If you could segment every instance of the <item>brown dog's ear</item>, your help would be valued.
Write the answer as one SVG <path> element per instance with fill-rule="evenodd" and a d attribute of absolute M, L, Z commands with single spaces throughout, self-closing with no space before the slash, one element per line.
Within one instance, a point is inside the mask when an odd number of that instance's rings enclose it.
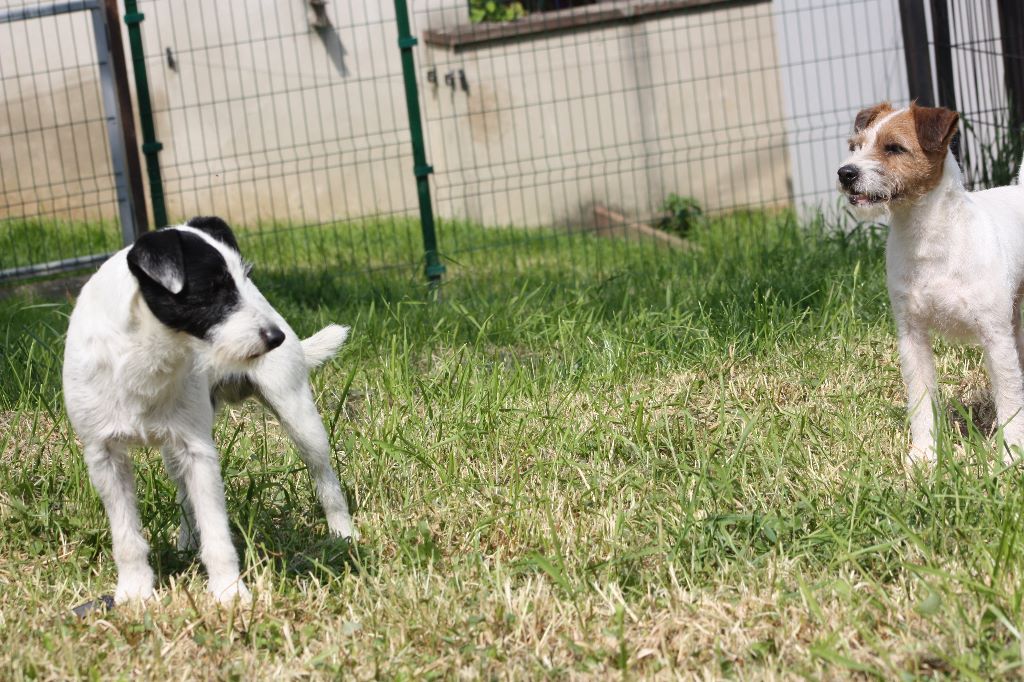
<path fill-rule="evenodd" d="M 873 107 L 862 110 L 856 115 L 854 130 L 857 134 L 865 129 L 881 114 L 893 111 L 892 105 L 888 102 L 883 102 Z"/>
<path fill-rule="evenodd" d="M 955 134 L 959 117 L 959 113 L 943 108 L 921 107 L 914 106 L 912 109 L 918 141 L 924 151 L 930 153 L 945 152 Z"/>

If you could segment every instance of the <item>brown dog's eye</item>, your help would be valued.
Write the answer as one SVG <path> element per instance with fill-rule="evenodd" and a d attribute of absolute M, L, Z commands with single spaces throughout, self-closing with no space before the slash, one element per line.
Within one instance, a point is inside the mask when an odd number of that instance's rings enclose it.
<path fill-rule="evenodd" d="M 885 146 L 885 153 L 892 155 L 904 154 L 907 150 L 902 146 L 898 144 L 893 143 Z"/>

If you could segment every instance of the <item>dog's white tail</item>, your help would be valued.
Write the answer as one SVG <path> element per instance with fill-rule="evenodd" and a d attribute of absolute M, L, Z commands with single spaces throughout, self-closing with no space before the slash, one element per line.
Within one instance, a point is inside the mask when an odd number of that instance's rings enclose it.
<path fill-rule="evenodd" d="M 307 366 L 311 370 L 319 366 L 335 355 L 348 336 L 349 327 L 333 324 L 328 326 L 301 342 Z"/>

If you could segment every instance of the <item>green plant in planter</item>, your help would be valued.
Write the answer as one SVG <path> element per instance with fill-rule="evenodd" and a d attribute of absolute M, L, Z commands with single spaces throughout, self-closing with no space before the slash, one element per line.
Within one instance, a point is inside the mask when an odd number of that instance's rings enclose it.
<path fill-rule="evenodd" d="M 472 23 L 491 22 L 505 22 L 514 21 L 527 15 L 527 11 L 521 2 L 504 0 L 470 0 L 470 19 Z"/>
<path fill-rule="evenodd" d="M 692 197 L 678 195 L 674 193 L 670 193 L 663 202 L 661 210 L 667 214 L 659 222 L 659 229 L 682 237 L 687 235 L 694 223 L 704 213 L 698 201 Z"/>

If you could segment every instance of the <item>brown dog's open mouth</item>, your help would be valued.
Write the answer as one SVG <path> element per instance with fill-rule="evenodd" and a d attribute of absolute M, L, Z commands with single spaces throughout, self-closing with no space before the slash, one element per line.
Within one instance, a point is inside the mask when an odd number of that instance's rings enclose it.
<path fill-rule="evenodd" d="M 889 197 L 882 195 L 877 195 L 862 193 L 850 193 L 847 196 L 849 202 L 853 205 L 858 206 L 871 205 L 887 201 Z"/>

